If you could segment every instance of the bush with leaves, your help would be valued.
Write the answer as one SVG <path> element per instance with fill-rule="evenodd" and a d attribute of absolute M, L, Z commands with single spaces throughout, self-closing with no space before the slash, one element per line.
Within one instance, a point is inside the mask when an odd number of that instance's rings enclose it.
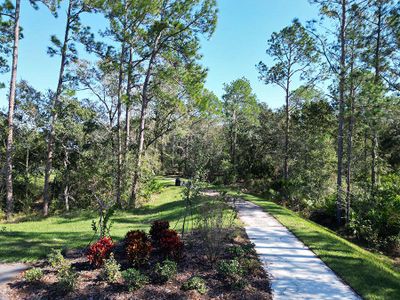
<path fill-rule="evenodd" d="M 176 262 L 168 260 L 166 260 L 161 263 L 158 263 L 155 265 L 153 278 L 156 283 L 164 283 L 171 279 L 171 278 L 177 274 L 177 266 Z"/>
<path fill-rule="evenodd" d="M 53 268 L 58 269 L 62 267 L 65 263 L 65 259 L 63 255 L 62 254 L 60 249 L 52 249 L 50 253 L 49 255 L 48 253 L 47 260 L 48 262 Z"/>
<path fill-rule="evenodd" d="M 175 230 L 165 229 L 167 230 L 162 231 L 160 240 L 159 241 L 159 245 L 160 253 L 164 255 L 164 257 L 167 257 L 171 259 L 177 260 L 181 258 L 182 257 L 184 245 L 180 238 L 178 234 Z"/>
<path fill-rule="evenodd" d="M 57 279 L 58 277 L 58 283 L 63 290 L 68 291 L 68 292 L 73 290 L 76 286 L 78 279 L 78 275 L 74 269 L 72 268 L 70 264 L 66 263 L 58 270 Z"/>
<path fill-rule="evenodd" d="M 129 291 L 134 291 L 139 289 L 146 285 L 149 281 L 148 277 L 140 272 L 139 270 L 132 268 L 131 268 L 122 272 L 122 276 L 126 285 L 127 285 Z"/>
<path fill-rule="evenodd" d="M 206 283 L 204 279 L 198 276 L 194 276 L 190 278 L 182 285 L 181 289 L 185 291 L 191 290 L 195 290 L 201 294 L 203 295 L 207 293 L 207 287 Z"/>
<path fill-rule="evenodd" d="M 236 218 L 236 212 L 224 202 L 222 198 L 214 198 L 210 201 L 206 201 L 209 199 L 205 199 L 204 204 L 199 207 L 197 217 L 196 226 L 200 235 L 200 238 L 205 247 L 207 258 L 213 263 L 221 254 L 225 249 L 224 245 L 227 238 Z"/>
<path fill-rule="evenodd" d="M 121 277 L 121 273 L 120 269 L 121 267 L 119 263 L 115 260 L 113 253 L 110 253 L 110 258 L 105 260 L 100 274 L 101 278 L 109 283 L 114 283 L 118 282 Z"/>
<path fill-rule="evenodd" d="M 24 279 L 28 282 L 37 282 L 41 280 L 44 274 L 43 273 L 42 269 L 38 268 L 34 268 L 27 270 L 24 274 Z"/>
<path fill-rule="evenodd" d="M 144 231 L 138 230 L 129 231 L 126 235 L 125 240 L 125 251 L 128 259 L 130 263 L 136 266 L 142 265 L 148 261 L 152 248 L 151 242 L 147 235 Z"/>
<path fill-rule="evenodd" d="M 256 272 L 259 268 L 260 264 L 258 260 L 253 258 L 242 258 L 240 262 L 240 263 L 242 267 L 246 272 L 247 273 L 252 275 L 256 273 Z"/>
<path fill-rule="evenodd" d="M 168 221 L 161 220 L 157 220 L 152 223 L 152 224 L 149 232 L 152 240 L 155 245 L 159 245 L 159 241 L 162 236 L 162 232 L 167 229 L 169 229 L 170 225 Z"/>
<path fill-rule="evenodd" d="M 221 260 L 217 265 L 217 269 L 218 273 L 221 277 L 225 279 L 230 286 L 235 289 L 242 289 L 246 286 L 246 282 L 242 276 L 244 275 L 244 271 L 240 264 L 238 260 L 234 259 L 232 260 Z"/>
<path fill-rule="evenodd" d="M 90 263 L 96 267 L 100 267 L 103 263 L 106 258 L 108 257 L 115 245 L 114 244 L 111 238 L 112 237 L 103 237 L 96 242 L 92 244 L 89 248 L 87 252 L 87 257 Z"/>

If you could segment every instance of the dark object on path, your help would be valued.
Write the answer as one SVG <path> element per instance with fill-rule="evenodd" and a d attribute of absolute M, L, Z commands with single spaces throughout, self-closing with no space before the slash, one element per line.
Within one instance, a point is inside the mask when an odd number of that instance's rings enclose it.
<path fill-rule="evenodd" d="M 176 178 L 175 182 L 175 186 L 181 186 L 181 181 L 179 177 L 177 178 Z"/>

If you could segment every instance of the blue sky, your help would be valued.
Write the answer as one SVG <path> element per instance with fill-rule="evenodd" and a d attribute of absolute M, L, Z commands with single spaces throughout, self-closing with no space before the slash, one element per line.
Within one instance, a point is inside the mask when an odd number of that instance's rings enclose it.
<path fill-rule="evenodd" d="M 258 72 L 255 66 L 261 59 L 268 64 L 272 61 L 265 55 L 266 42 L 273 31 L 278 31 L 291 22 L 295 18 L 299 18 L 303 22 L 316 17 L 318 13 L 317 7 L 310 5 L 307 0 L 218 0 L 219 16 L 217 28 L 215 33 L 210 40 L 202 40 L 202 47 L 201 52 L 203 56 L 202 64 L 210 70 L 206 86 L 220 97 L 223 93 L 223 83 L 227 83 L 243 76 L 248 78 L 259 100 L 265 102 L 272 108 L 280 107 L 284 102 L 284 96 L 279 87 L 267 86 L 258 80 Z M 61 39 L 65 21 L 64 10 L 59 12 L 60 17 L 56 19 L 42 6 L 39 11 L 33 10 L 29 5 L 27 0 L 22 0 L 21 23 L 23 28 L 24 38 L 20 43 L 20 56 L 18 70 L 18 79 L 25 79 L 36 88 L 40 90 L 54 89 L 56 85 L 59 62 L 59 57 L 50 58 L 46 53 L 51 34 L 56 34 Z M 104 27 L 103 20 L 97 16 L 85 16 L 82 21 L 95 28 Z M 7 103 L 7 89 L 1 89 L 0 94 L 0 107 L 4 108 Z M 9 74 L 0 75 L 0 81 L 8 82 Z M 86 56 L 81 50 L 81 56 Z"/>

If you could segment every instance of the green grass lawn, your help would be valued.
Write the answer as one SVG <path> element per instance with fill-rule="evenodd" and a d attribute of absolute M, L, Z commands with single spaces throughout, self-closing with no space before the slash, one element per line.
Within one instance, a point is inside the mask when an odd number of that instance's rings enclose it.
<path fill-rule="evenodd" d="M 241 197 L 260 206 L 266 211 L 270 213 L 291 231 L 306 245 L 311 249 L 335 272 L 356 291 L 365 299 L 382 299 L 393 300 L 400 299 L 400 269 L 395 267 L 393 260 L 385 256 L 369 252 L 350 242 L 338 236 L 332 231 L 301 217 L 297 214 L 281 206 L 257 196 L 246 194 L 240 194 Z M 230 190 L 230 193 L 236 193 Z"/>
<path fill-rule="evenodd" d="M 34 261 L 45 257 L 51 248 L 57 248 L 66 247 L 70 249 L 75 248 L 81 248 L 87 246 L 93 236 L 93 232 L 91 228 L 91 222 L 98 217 L 96 213 L 91 211 L 77 211 L 57 216 L 53 216 L 32 221 L 25 221 L 13 224 L 0 223 L 0 229 L 5 228 L 4 232 L 0 232 L 0 262 L 12 262 L 21 261 L 25 262 Z M 185 210 L 185 205 L 181 195 L 182 187 L 175 187 L 173 179 L 161 179 L 164 186 L 163 190 L 159 193 L 153 196 L 151 202 L 136 210 L 126 211 L 117 211 L 112 218 L 114 222 L 110 233 L 115 240 L 123 238 L 128 230 L 137 229 L 148 229 L 152 221 L 159 219 L 169 220 L 172 228 L 180 230 L 182 226 L 183 215 Z"/>

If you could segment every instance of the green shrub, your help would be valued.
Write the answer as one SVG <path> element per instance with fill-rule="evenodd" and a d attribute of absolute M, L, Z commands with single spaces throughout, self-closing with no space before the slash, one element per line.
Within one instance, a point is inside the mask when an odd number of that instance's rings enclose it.
<path fill-rule="evenodd" d="M 122 276 L 125 282 L 128 287 L 129 291 L 134 291 L 141 288 L 146 285 L 149 281 L 148 277 L 140 272 L 139 270 L 132 268 L 131 268 L 122 272 Z"/>
<path fill-rule="evenodd" d="M 52 249 L 50 253 L 47 257 L 48 262 L 53 268 L 58 269 L 62 267 L 65 263 L 65 259 L 63 255 L 62 254 L 60 249 Z"/>
<path fill-rule="evenodd" d="M 42 269 L 38 268 L 33 268 L 28 270 L 27 270 L 24 275 L 24 279 L 29 282 L 36 282 L 41 280 L 44 274 L 43 273 Z"/>
<path fill-rule="evenodd" d="M 231 287 L 232 288 L 238 290 L 242 289 L 246 286 L 247 282 L 242 278 L 244 271 L 240 264 L 238 260 L 234 259 L 232 260 L 222 260 L 218 263 L 217 268 L 218 274 L 223 277 L 226 281 Z"/>
<path fill-rule="evenodd" d="M 241 246 L 234 245 L 234 246 L 229 247 L 227 250 L 229 253 L 235 257 L 241 257 L 245 255 L 245 252 Z"/>
<path fill-rule="evenodd" d="M 200 294 L 204 294 L 207 293 L 207 288 L 205 280 L 200 277 L 196 276 L 193 276 L 184 283 L 183 284 L 181 288 L 185 291 L 191 290 L 195 290 L 199 292 Z"/>
<path fill-rule="evenodd" d="M 259 269 L 259 265 L 260 265 L 258 260 L 250 258 L 243 258 L 240 263 L 244 270 L 249 274 L 255 274 L 255 272 Z"/>
<path fill-rule="evenodd" d="M 249 254 L 253 253 L 254 251 L 255 244 L 253 243 L 248 243 L 241 246 L 241 247 L 244 252 L 246 255 Z"/>
<path fill-rule="evenodd" d="M 70 264 L 66 263 L 59 268 L 57 276 L 59 285 L 62 289 L 68 292 L 74 290 L 75 287 L 77 283 L 78 278 L 78 274 L 73 269 Z"/>
<path fill-rule="evenodd" d="M 169 280 L 174 276 L 177 274 L 177 266 L 176 262 L 168 260 L 165 260 L 165 261 L 161 263 L 157 263 L 154 270 L 154 281 L 159 283 L 163 283 L 168 281 Z"/>
<path fill-rule="evenodd" d="M 221 260 L 217 265 L 217 270 L 220 275 L 226 278 L 229 278 L 238 275 L 243 275 L 243 270 L 238 260 L 234 259 L 232 260 Z"/>
<path fill-rule="evenodd" d="M 110 258 L 105 260 L 101 272 L 101 278 L 106 281 L 110 283 L 116 283 L 121 277 L 120 265 L 115 259 L 113 253 L 111 253 Z"/>

